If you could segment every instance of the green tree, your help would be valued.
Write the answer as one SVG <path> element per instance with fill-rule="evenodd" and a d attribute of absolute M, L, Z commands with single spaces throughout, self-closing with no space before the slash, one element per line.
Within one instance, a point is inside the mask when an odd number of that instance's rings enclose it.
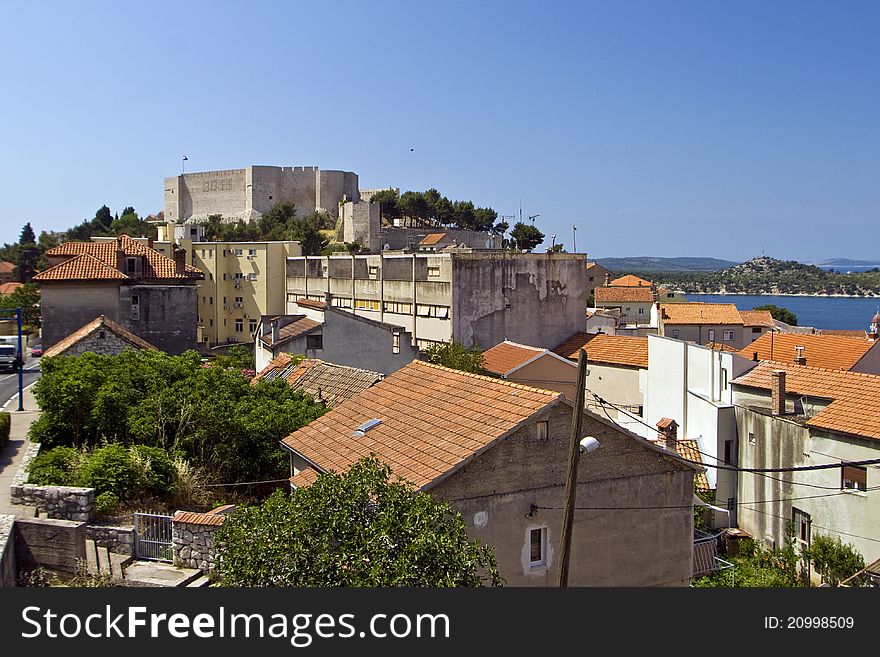
<path fill-rule="evenodd" d="M 765 310 L 769 311 L 772 317 L 777 320 L 793 326 L 797 326 L 797 316 L 788 309 L 771 304 L 764 305 L 755 307 L 754 310 Z"/>
<path fill-rule="evenodd" d="M 560 243 L 558 243 L 549 248 L 548 248 L 547 252 L 550 253 L 565 253 L 564 245 Z"/>
<path fill-rule="evenodd" d="M 816 533 L 812 538 L 809 547 L 804 550 L 804 556 L 810 560 L 824 581 L 834 587 L 839 586 L 841 581 L 853 575 L 865 567 L 865 563 L 861 554 L 850 544 L 844 544 L 839 537 L 834 538 Z"/>
<path fill-rule="evenodd" d="M 22 229 L 19 240 L 19 244 L 24 245 L 36 244 L 36 237 L 29 221 Z"/>
<path fill-rule="evenodd" d="M 521 252 L 530 252 L 544 241 L 544 234 L 534 226 L 526 224 L 522 222 L 517 222 L 511 231 L 512 246 L 517 250 Z"/>
<path fill-rule="evenodd" d="M 395 221 L 401 218 L 401 211 L 398 205 L 399 199 L 399 195 L 397 191 L 389 189 L 390 190 L 382 190 L 372 195 L 370 203 L 380 203 L 380 216 L 389 224 L 393 225 Z"/>
<path fill-rule="evenodd" d="M 6 295 L 0 295 L 0 308 L 8 309 L 22 308 L 22 320 L 24 324 L 34 327 L 39 325 L 40 317 L 40 295 L 38 286 L 33 283 L 27 283 L 22 287 L 18 288 Z"/>
<path fill-rule="evenodd" d="M 455 340 L 447 343 L 435 343 L 428 347 L 425 352 L 428 362 L 471 373 L 487 375 L 488 371 L 483 368 L 483 356 L 481 350 L 476 346 L 469 348 Z"/>
<path fill-rule="evenodd" d="M 229 515 L 216 534 L 218 579 L 225 586 L 357 587 L 414 586 L 447 587 L 467 587 L 502 584 L 492 547 L 468 540 L 463 518 L 447 504 L 399 479 L 392 481 L 390 468 L 369 457 L 356 462 L 345 474 L 324 473 L 310 486 L 294 490 L 290 495 L 278 491 L 260 506 L 242 506 Z"/>

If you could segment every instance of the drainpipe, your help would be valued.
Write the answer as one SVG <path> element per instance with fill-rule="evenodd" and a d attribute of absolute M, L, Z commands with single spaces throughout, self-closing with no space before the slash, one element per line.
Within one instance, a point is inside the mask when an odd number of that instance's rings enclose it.
<path fill-rule="evenodd" d="M 684 383 L 682 426 L 682 437 L 687 439 L 688 411 L 688 396 L 689 392 L 688 373 L 688 343 L 684 342 L 683 359 Z"/>
<path fill-rule="evenodd" d="M 416 253 L 412 253 L 412 258 L 412 345 L 417 347 L 417 330 L 416 326 L 417 320 L 417 305 L 416 282 Z"/>

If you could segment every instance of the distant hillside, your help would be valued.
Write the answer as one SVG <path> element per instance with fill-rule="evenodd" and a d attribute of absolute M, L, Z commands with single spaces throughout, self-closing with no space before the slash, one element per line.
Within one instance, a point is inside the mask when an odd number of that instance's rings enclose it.
<path fill-rule="evenodd" d="M 880 272 L 863 272 L 846 274 L 826 271 L 815 266 L 792 261 L 783 261 L 761 256 L 722 271 L 706 272 L 656 272 L 650 278 L 656 283 L 666 285 L 669 289 L 686 294 L 772 294 L 821 295 L 880 296 Z"/>
<path fill-rule="evenodd" d="M 873 260 L 860 260 L 844 258 L 831 258 L 812 263 L 818 266 L 851 267 L 867 267 L 880 266 L 880 262 Z"/>
<path fill-rule="evenodd" d="M 622 272 L 699 272 L 716 271 L 735 266 L 737 262 L 711 258 L 689 257 L 656 257 L 642 256 L 640 257 L 606 258 L 595 259 L 599 264 L 615 273 Z"/>

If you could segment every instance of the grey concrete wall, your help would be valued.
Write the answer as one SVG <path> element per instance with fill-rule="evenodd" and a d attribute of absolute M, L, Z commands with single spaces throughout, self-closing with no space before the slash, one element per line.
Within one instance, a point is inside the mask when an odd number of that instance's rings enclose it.
<path fill-rule="evenodd" d="M 453 255 L 452 302 L 453 337 L 468 346 L 475 344 L 485 348 L 506 339 L 535 346 L 553 348 L 584 327 L 588 284 L 585 266 L 585 256 L 548 254 L 491 254 Z"/>
<path fill-rule="evenodd" d="M 379 239 L 380 249 L 401 250 L 401 249 L 416 250 L 419 244 L 427 235 L 441 232 L 445 232 L 450 240 L 454 240 L 458 244 L 464 244 L 475 249 L 500 249 L 502 245 L 502 237 L 489 232 L 436 228 L 419 228 L 383 227 L 380 231 Z"/>
<path fill-rule="evenodd" d="M 730 346 L 737 350 L 742 349 L 745 345 L 743 337 L 744 333 L 742 326 L 732 325 L 675 325 L 671 324 L 667 325 L 664 323 L 662 327 L 661 334 L 667 337 L 675 337 L 674 332 L 676 330 L 680 331 L 677 339 L 684 341 L 691 341 L 700 345 L 704 345 L 710 342 L 709 335 L 710 329 L 715 331 L 715 342 L 725 344 Z M 734 339 L 732 342 L 723 340 L 723 330 L 734 330 Z"/>
<path fill-rule="evenodd" d="M 81 284 L 45 283 L 40 286 L 41 294 L 41 310 L 43 345 L 44 350 L 81 328 L 102 314 L 115 321 L 119 322 L 119 284 Z"/>
<path fill-rule="evenodd" d="M 214 540 L 214 535 L 218 527 L 210 525 L 199 525 L 173 521 L 172 526 L 172 546 L 174 563 L 186 567 L 200 569 L 205 572 L 213 570 L 215 561 Z"/>
<path fill-rule="evenodd" d="M 14 587 L 16 583 L 16 564 L 15 557 L 14 524 L 15 517 L 12 515 L 0 515 L 0 588 Z"/>
<path fill-rule="evenodd" d="M 392 348 L 393 329 L 389 326 L 381 326 L 369 321 L 365 321 L 350 313 L 329 308 L 324 314 L 323 341 L 323 349 L 304 352 L 309 357 L 319 358 L 336 364 L 360 368 L 387 374 L 394 372 L 408 364 L 419 356 L 418 349 L 412 345 L 412 335 L 404 331 L 400 331 L 400 344 L 399 353 L 393 353 Z"/>
<path fill-rule="evenodd" d="M 119 323 L 125 328 L 161 350 L 173 354 L 178 354 L 197 347 L 198 304 L 198 288 L 194 283 L 185 285 L 141 285 L 121 286 L 119 294 L 120 319 Z M 131 319 L 131 295 L 138 295 L 140 310 L 138 319 Z"/>
<path fill-rule="evenodd" d="M 69 573 L 75 573 L 79 561 L 86 559 L 85 542 L 85 523 L 62 520 L 32 518 L 30 519 L 17 518 L 15 522 L 15 559 L 18 569 L 31 570 L 40 566 Z"/>
<path fill-rule="evenodd" d="M 874 345 L 856 364 L 850 371 L 872 374 L 876 375 L 880 374 L 880 340 L 874 344 Z"/>
<path fill-rule="evenodd" d="M 602 447 L 581 458 L 578 470 L 577 507 L 667 506 L 684 508 L 642 510 L 580 510 L 575 512 L 569 583 L 573 586 L 680 586 L 688 583 L 692 570 L 693 517 L 691 509 L 694 472 L 586 414 L 582 433 L 596 437 Z M 554 586 L 558 575 L 564 485 L 568 464 L 567 450 L 571 408 L 561 404 L 542 418 L 550 422 L 548 440 L 537 440 L 535 424 L 530 423 L 447 478 L 429 489 L 430 493 L 453 504 L 463 515 L 470 537 L 494 546 L 501 573 L 509 586 Z M 545 526 L 548 532 L 549 558 L 546 566 L 532 569 L 528 559 L 528 530 Z M 533 504 L 554 509 L 530 511 Z"/>

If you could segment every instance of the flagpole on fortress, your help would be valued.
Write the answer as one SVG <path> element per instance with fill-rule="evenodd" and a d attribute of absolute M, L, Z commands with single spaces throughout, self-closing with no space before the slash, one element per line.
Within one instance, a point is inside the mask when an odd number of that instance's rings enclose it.
<path fill-rule="evenodd" d="M 185 174 L 185 161 L 189 160 L 188 159 L 188 157 L 184 155 L 182 158 L 182 175 Z"/>

